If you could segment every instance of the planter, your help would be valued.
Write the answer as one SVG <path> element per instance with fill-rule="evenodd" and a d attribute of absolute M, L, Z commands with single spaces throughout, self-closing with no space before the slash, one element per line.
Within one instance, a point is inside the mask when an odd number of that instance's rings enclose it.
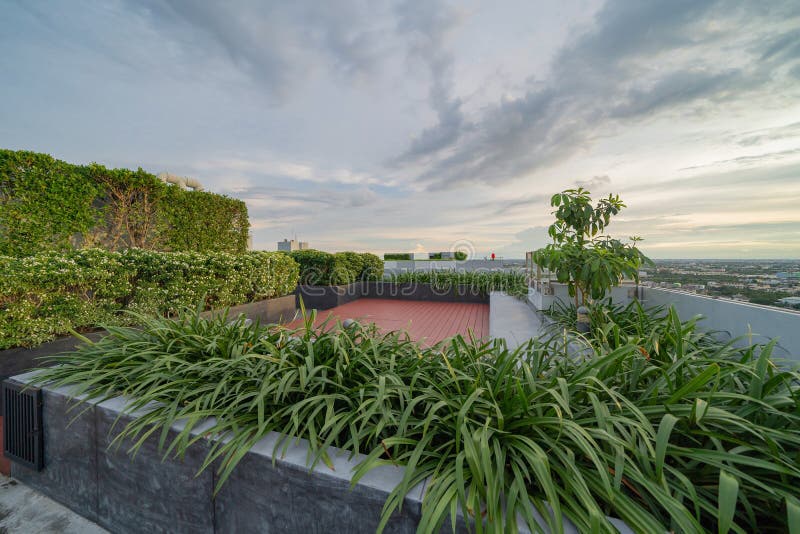
<path fill-rule="evenodd" d="M 446 290 L 440 290 L 428 284 L 410 282 L 402 283 L 396 283 L 380 281 L 368 281 L 363 283 L 363 297 L 405 300 L 414 300 L 444 302 L 489 303 L 489 295 L 481 293 L 466 285 L 452 286 Z"/>
<path fill-rule="evenodd" d="M 230 307 L 228 310 L 228 318 L 233 319 L 242 314 L 249 318 L 262 324 L 283 323 L 289 322 L 293 320 L 296 312 L 295 301 L 295 295 L 290 294 L 285 296 L 269 299 L 254 302 Z M 201 317 L 210 318 L 223 314 L 223 310 L 212 310 L 201 313 Z"/>
<path fill-rule="evenodd" d="M 116 434 L 111 426 L 118 417 L 117 430 L 135 415 L 119 415 L 127 399 L 117 398 L 102 402 L 88 402 L 72 396 L 67 388 L 43 388 L 45 468 L 38 472 L 13 462 L 12 476 L 112 531 L 125 533 L 182 532 L 334 532 L 375 533 L 385 499 L 403 478 L 404 468 L 386 465 L 373 470 L 352 487 L 350 481 L 354 467 L 364 456 L 348 459 L 349 453 L 333 448 L 329 449 L 333 470 L 321 463 L 313 469 L 307 468 L 307 446 L 304 440 L 293 441 L 282 454 L 272 457 L 279 435 L 272 433 L 260 441 L 246 454 L 218 495 L 212 498 L 216 478 L 210 469 L 196 475 L 211 442 L 201 439 L 181 458 L 162 459 L 157 447 L 159 433 L 151 435 L 133 459 L 127 453 L 130 441 L 110 446 Z M 414 533 L 420 518 L 425 481 L 407 495 L 401 510 L 395 513 L 386 525 L 385 533 Z M 27 384 L 31 377 L 30 373 L 12 378 L 14 383 Z M 622 533 L 632 532 L 623 522 L 611 519 Z M 460 517 L 455 531 L 467 532 L 464 518 Z M 171 439 L 184 428 L 177 423 L 171 430 Z M 202 434 L 208 426 L 199 425 L 192 435 Z M 565 531 L 576 532 L 573 525 L 565 524 Z M 443 532 L 452 530 L 446 521 Z"/>
<path fill-rule="evenodd" d="M 61 353 L 73 351 L 82 341 L 74 336 L 66 336 L 31 348 L 17 347 L 0 351 L 0 382 L 7 378 L 48 364 L 41 359 Z M 249 318 L 262 324 L 289 322 L 294 319 L 296 311 L 295 304 L 295 295 L 291 295 L 230 307 L 228 314 L 231 320 L 242 313 Z M 99 340 L 103 335 L 103 330 L 83 335 L 94 341 Z M 217 309 L 201 313 L 203 318 L 210 318 L 222 312 Z M 3 397 L 0 396 L 0 417 L 3 413 Z"/>
<path fill-rule="evenodd" d="M 378 281 L 359 281 L 348 285 L 330 286 L 319 286 L 299 285 L 296 291 L 298 309 L 301 297 L 306 308 L 322 310 L 333 308 L 361 298 L 368 298 L 447 302 L 489 303 L 489 295 L 480 293 L 465 285 L 454 286 L 446 290 L 439 290 L 428 284 L 410 282 L 397 284 L 392 282 Z"/>
<path fill-rule="evenodd" d="M 299 310 L 301 298 L 306 309 L 312 309 L 323 310 L 333 308 L 354 301 L 363 296 L 363 286 L 365 282 L 358 281 L 347 285 L 327 286 L 299 285 L 296 291 L 296 305 Z"/>

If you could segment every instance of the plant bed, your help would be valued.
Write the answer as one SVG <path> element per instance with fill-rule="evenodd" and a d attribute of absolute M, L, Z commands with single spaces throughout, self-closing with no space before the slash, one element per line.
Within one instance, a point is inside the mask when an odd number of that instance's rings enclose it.
<path fill-rule="evenodd" d="M 278 448 L 276 461 L 299 457 L 305 464 L 355 487 L 387 468 L 404 470 L 379 515 L 391 526 L 398 513 L 413 512 L 419 484 L 425 483 L 417 529 L 435 533 L 448 519 L 482 517 L 489 532 L 511 532 L 521 516 L 532 530 L 539 524 L 534 507 L 556 532 L 570 520 L 579 531 L 612 532 L 615 526 L 605 520 L 606 514 L 619 517 L 642 532 L 763 531 L 786 532 L 800 517 L 796 488 L 800 482 L 796 453 L 800 447 L 799 372 L 779 369 L 770 360 L 771 345 L 740 348 L 717 343 L 671 312 L 639 336 L 640 319 L 628 326 L 611 325 L 592 340 L 588 357 L 570 357 L 560 346 L 540 337 L 510 351 L 503 343 L 455 338 L 432 347 L 422 347 L 399 333 L 379 334 L 374 327 L 357 324 L 334 330 L 267 328 L 185 315 L 176 320 L 150 319 L 143 329 L 115 328 L 99 342 L 58 359 L 60 365 L 43 370 L 35 382 L 48 386 L 73 386 L 96 411 L 119 395 L 129 395 L 123 420 L 111 433 L 124 453 L 155 454 L 145 442 L 161 438 L 158 458 L 190 458 L 191 447 L 208 446 L 199 475 L 210 472 L 219 496 L 242 474 L 239 463 L 262 447 L 269 453 L 281 435 L 305 439 L 300 449 Z M 291 477 L 270 473 L 265 484 L 303 502 L 301 513 L 314 518 L 313 526 L 336 529 L 355 506 L 327 492 L 323 483 L 308 482 L 309 492 L 322 494 L 309 508 L 294 490 Z M 265 529 L 292 530 L 292 514 L 259 500 Z M 146 489 L 143 501 L 153 498 L 169 503 L 169 495 Z M 243 490 L 231 499 L 234 508 L 249 495 L 256 499 L 257 492 Z M 338 450 L 345 450 L 357 465 L 338 464 Z M 158 478 L 130 478 L 162 488 Z M 225 511 L 214 508 L 218 520 Z"/>
<path fill-rule="evenodd" d="M 144 440 L 133 457 L 126 452 L 135 444 L 131 438 L 115 441 L 114 432 L 148 411 L 130 408 L 136 399 L 121 397 L 100 401 L 73 394 L 68 387 L 43 386 L 44 430 L 46 464 L 39 472 L 12 461 L 12 477 L 111 531 L 148 534 L 161 531 L 194 533 L 279 531 L 283 532 L 324 531 L 373 534 L 379 527 L 383 505 L 405 476 L 404 467 L 385 465 L 373 469 L 354 484 L 350 482 L 365 454 L 354 455 L 333 447 L 328 449 L 329 461 L 309 467 L 309 442 L 271 432 L 248 449 L 218 494 L 214 495 L 216 477 L 209 469 L 196 476 L 215 441 L 202 437 L 214 420 L 202 420 L 187 432 L 187 439 L 197 439 L 181 457 L 164 457 L 155 434 Z M 424 492 L 429 480 L 423 480 L 411 489 L 385 524 L 384 533 L 418 533 Z M 474 525 L 458 510 L 455 533 L 473 532 Z M 187 427 L 179 420 L 167 432 L 167 440 L 176 439 Z M 35 372 L 11 378 L 8 382 L 30 386 Z M 623 534 L 633 532 L 621 520 L 607 518 Z M 531 532 L 519 517 L 515 524 L 521 533 Z M 451 518 L 446 518 L 441 532 L 452 532 Z M 540 527 L 548 528 L 539 513 L 531 510 Z M 576 528 L 567 520 L 564 525 L 566 531 Z"/>
<path fill-rule="evenodd" d="M 201 313 L 201 317 L 209 319 L 220 315 L 226 313 L 229 319 L 233 319 L 242 314 L 251 320 L 260 322 L 262 324 L 281 324 L 289 322 L 294 319 L 297 311 L 295 295 L 290 294 L 281 297 L 271 298 L 218 310 L 212 310 Z"/>
<path fill-rule="evenodd" d="M 438 288 L 432 284 L 413 282 L 405 282 L 397 283 L 390 281 L 368 281 L 363 283 L 362 297 L 373 298 L 445 302 L 489 303 L 489 295 L 469 285 L 454 285 L 444 288 Z"/>
<path fill-rule="evenodd" d="M 374 281 L 360 281 L 349 284 L 329 286 L 300 285 L 296 291 L 298 308 L 302 297 L 303 305 L 308 309 L 327 310 L 351 302 L 360 298 L 368 298 L 446 302 L 489 303 L 489 294 L 468 285 L 454 285 L 440 288 L 428 283 L 412 282 Z"/>
<path fill-rule="evenodd" d="M 75 350 L 84 341 L 80 337 L 72 336 L 65 336 L 55 340 L 43 343 L 34 347 L 16 347 L 0 351 L 0 381 L 38 367 L 43 367 L 51 365 L 47 358 L 58 354 Z M 209 319 L 226 314 L 229 320 L 241 315 L 264 324 L 281 324 L 289 322 L 294 319 L 296 314 L 295 295 L 291 294 L 280 297 L 267 299 L 217 310 L 211 310 L 201 313 L 201 317 Z M 80 335 L 96 342 L 106 334 L 104 330 L 99 329 Z M 4 400 L 0 395 L 0 416 L 3 416 Z"/>
<path fill-rule="evenodd" d="M 350 284 L 342 285 L 298 285 L 297 289 L 295 293 L 297 307 L 300 308 L 301 304 L 301 300 L 306 309 L 326 310 L 351 302 L 363 296 L 363 282 L 359 281 Z"/>

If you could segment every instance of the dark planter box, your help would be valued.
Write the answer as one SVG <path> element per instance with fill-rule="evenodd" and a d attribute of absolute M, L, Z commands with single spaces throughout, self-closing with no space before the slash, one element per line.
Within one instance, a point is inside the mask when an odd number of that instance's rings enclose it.
<path fill-rule="evenodd" d="M 351 302 L 360 298 L 369 298 L 448 302 L 489 303 L 489 295 L 480 293 L 474 290 L 469 286 L 454 286 L 447 290 L 437 290 L 429 284 L 408 282 L 399 284 L 382 281 L 360 281 L 348 285 L 332 286 L 317 286 L 299 285 L 296 291 L 298 309 L 301 297 L 307 309 L 325 310 Z"/>
<path fill-rule="evenodd" d="M 290 322 L 294 319 L 296 311 L 295 303 L 296 299 L 295 295 L 291 294 L 285 296 L 269 299 L 254 302 L 230 307 L 228 311 L 228 318 L 233 319 L 242 314 L 249 318 L 262 324 L 283 323 Z M 210 318 L 223 313 L 223 310 L 213 310 L 201 313 L 201 317 Z"/>
<path fill-rule="evenodd" d="M 390 282 L 378 281 L 365 281 L 362 286 L 364 297 L 373 298 L 446 302 L 489 303 L 489 295 L 480 293 L 469 286 L 460 285 L 451 287 L 447 290 L 438 290 L 429 284 L 409 282 L 399 284 Z"/>
<path fill-rule="evenodd" d="M 361 298 L 363 295 L 363 286 L 364 282 L 359 281 L 347 285 L 325 286 L 299 285 L 296 291 L 296 304 L 299 310 L 301 299 L 306 309 L 312 309 L 323 310 L 333 308 Z"/>
<path fill-rule="evenodd" d="M 218 495 L 213 499 L 215 476 L 211 469 L 196 474 L 211 443 L 208 439 L 197 440 L 183 457 L 164 457 L 158 450 L 159 433 L 149 436 L 133 459 L 128 455 L 129 441 L 111 445 L 118 430 L 133 418 L 144 413 L 120 414 L 128 399 L 116 398 L 97 403 L 72 396 L 69 389 L 44 386 L 43 390 L 45 466 L 38 472 L 12 462 L 12 475 L 25 484 L 47 495 L 113 532 L 135 533 L 174 532 L 341 532 L 370 534 L 375 532 L 385 499 L 404 477 L 404 468 L 386 465 L 374 469 L 353 486 L 350 482 L 354 469 L 365 456 L 360 453 L 351 458 L 349 453 L 330 447 L 328 451 L 333 467 L 321 463 L 311 469 L 307 468 L 308 446 L 305 440 L 292 441 L 285 450 L 281 444 L 276 455 L 275 448 L 280 436 L 271 432 L 248 451 Z M 427 481 L 423 481 L 406 496 L 401 511 L 395 512 L 383 532 L 403 534 L 415 532 L 421 515 L 421 505 Z M 202 435 L 211 427 L 211 421 L 206 421 L 191 431 L 191 437 Z M 633 531 L 618 519 L 609 519 L 620 532 L 627 534 Z M 471 530 L 459 513 L 456 530 L 460 534 Z M 31 374 L 13 377 L 10 381 L 20 384 L 30 384 Z M 170 431 L 170 439 L 183 430 L 183 424 L 177 421 Z M 536 510 L 530 510 L 542 527 L 547 527 Z M 565 520 L 565 532 L 576 532 L 574 526 Z M 448 518 L 441 532 L 452 532 Z M 521 534 L 529 530 L 518 521 Z"/>

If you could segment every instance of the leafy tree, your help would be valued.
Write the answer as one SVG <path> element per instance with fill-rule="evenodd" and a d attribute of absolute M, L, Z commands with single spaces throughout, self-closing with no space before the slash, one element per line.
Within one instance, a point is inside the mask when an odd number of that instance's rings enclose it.
<path fill-rule="evenodd" d="M 576 307 L 581 303 L 586 304 L 588 298 L 595 300 L 603 298 L 611 287 L 619 285 L 625 276 L 638 282 L 638 270 L 644 264 L 652 264 L 651 260 L 642 254 L 635 245 L 642 238 L 630 237 L 632 243 L 624 243 L 603 233 L 613 217 L 626 207 L 617 195 L 610 195 L 593 205 L 590 192 L 582 188 L 566 190 L 553 196 L 551 202 L 556 220 L 547 230 L 554 242 L 534 252 L 534 261 L 539 265 L 555 273 L 558 281 L 567 284 L 570 296 L 574 298 Z"/>

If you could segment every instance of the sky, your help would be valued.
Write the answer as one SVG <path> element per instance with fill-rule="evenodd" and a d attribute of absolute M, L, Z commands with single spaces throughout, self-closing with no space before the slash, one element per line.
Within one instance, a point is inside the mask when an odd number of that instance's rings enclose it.
<path fill-rule="evenodd" d="M 800 2 L 525 0 L 464 1 L 312 0 L 277 1 L 111 0 L 0 1 L 0 147 L 49 153 L 62 160 L 192 176 L 209 190 L 245 200 L 249 210 L 254 248 L 274 251 L 279 240 L 296 236 L 318 249 L 382 252 L 467 250 L 474 258 L 493 253 L 511 259 L 547 244 L 547 226 L 553 222 L 549 197 L 565 188 L 586 187 L 595 198 L 618 193 L 627 205 L 608 228 L 613 237 L 641 236 L 641 249 L 652 258 L 800 258 Z"/>

